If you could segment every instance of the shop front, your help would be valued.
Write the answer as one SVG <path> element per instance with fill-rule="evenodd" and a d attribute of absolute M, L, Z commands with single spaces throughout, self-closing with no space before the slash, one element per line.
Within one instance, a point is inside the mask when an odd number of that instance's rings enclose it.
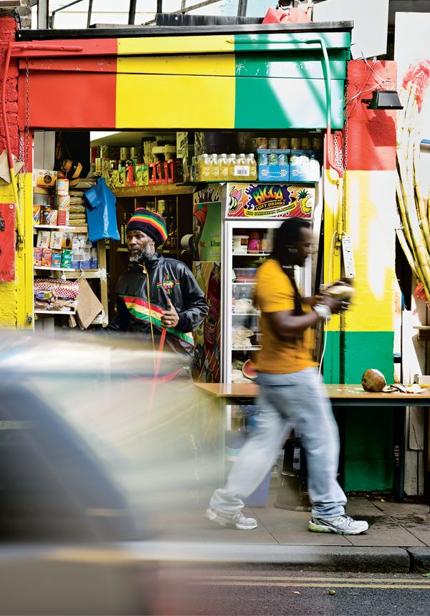
<path fill-rule="evenodd" d="M 186 28 L 145 29 L 144 36 L 132 37 L 126 31 L 20 32 L 10 65 L 17 70 L 19 134 L 26 165 L 20 181 L 20 205 L 23 242 L 15 253 L 24 275 L 16 269 L 15 281 L 0 283 L 0 299 L 13 292 L 19 300 L 24 319 L 11 311 L 0 313 L 2 325 L 37 326 L 46 318 L 33 307 L 34 278 L 87 279 L 103 307 L 104 323 L 113 307 L 109 300 L 115 278 L 126 263 L 123 229 L 128 216 L 138 205 L 153 209 L 165 216 L 171 230 L 164 251 L 189 262 L 206 294 L 211 312 L 196 340 L 198 376 L 204 380 L 231 382 L 247 378 L 247 369 L 258 346 L 258 315 L 254 313 L 250 302 L 255 269 L 270 252 L 271 232 L 283 217 L 297 215 L 312 219 L 318 252 L 306 270 L 301 287 L 308 292 L 345 275 L 346 259 L 352 259 L 357 293 L 355 305 L 345 317 L 333 319 L 328 329 L 324 366 L 325 380 L 332 383 L 358 383 L 365 368 L 376 367 L 393 379 L 394 180 L 393 165 L 395 146 L 393 114 L 381 118 L 361 105 L 361 93 L 377 73 L 393 75 L 391 64 L 376 63 L 371 72 L 362 61 L 349 62 L 351 23 L 314 23 L 290 26 L 252 26 L 214 27 L 200 36 Z M 50 161 L 49 135 L 55 134 L 55 143 L 68 143 L 68 134 L 89 134 L 85 145 L 94 177 L 103 175 L 117 197 L 118 240 L 99 244 L 91 267 L 58 265 L 34 263 L 33 243 L 35 195 L 43 208 L 49 208 L 49 186 L 36 191 L 32 174 L 32 143 L 38 161 Z M 390 490 L 393 482 L 392 417 L 388 409 L 376 419 L 368 408 L 342 414 L 345 447 L 343 477 L 346 490 Z M 88 188 L 85 182 L 70 192 L 77 224 L 67 223 L 72 236 L 86 233 L 79 215 L 79 191 Z M 53 230 L 39 218 L 35 237 L 50 244 Z M 90 147 L 89 131 L 119 132 L 114 138 L 99 136 Z M 194 235 L 194 242 L 188 246 L 181 239 Z M 60 313 L 61 324 L 72 315 Z M 369 447 L 369 424 L 374 438 Z M 345 236 L 352 248 L 345 252 Z M 14 202 L 11 195 L 1 200 Z"/>

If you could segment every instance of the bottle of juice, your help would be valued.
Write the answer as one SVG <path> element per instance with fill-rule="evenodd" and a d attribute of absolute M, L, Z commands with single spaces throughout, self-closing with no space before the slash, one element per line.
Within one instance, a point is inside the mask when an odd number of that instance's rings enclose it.
<path fill-rule="evenodd" d="M 237 154 L 233 153 L 228 156 L 228 179 L 230 180 L 234 180 L 235 178 L 236 155 Z"/>
<path fill-rule="evenodd" d="M 210 156 L 209 169 L 210 169 L 209 174 L 209 179 L 213 181 L 218 181 L 220 177 L 220 168 L 217 154 L 213 154 Z"/>
<path fill-rule="evenodd" d="M 198 161 L 199 177 L 200 181 L 207 181 L 209 178 L 210 168 L 210 164 L 209 155 L 207 154 L 203 154 L 198 157 Z"/>
<path fill-rule="evenodd" d="M 254 153 L 250 153 L 249 155 L 248 153 L 248 158 L 249 172 L 248 179 L 252 180 L 256 180 L 257 178 L 257 164 L 255 158 Z"/>
<path fill-rule="evenodd" d="M 247 157 L 244 153 L 240 153 L 237 158 L 235 167 L 234 168 L 234 178 L 246 179 L 250 178 L 249 177 L 249 165 Z"/>
<path fill-rule="evenodd" d="M 228 179 L 229 170 L 228 163 L 228 159 L 227 154 L 223 153 L 218 157 L 219 169 L 220 180 L 227 181 Z"/>

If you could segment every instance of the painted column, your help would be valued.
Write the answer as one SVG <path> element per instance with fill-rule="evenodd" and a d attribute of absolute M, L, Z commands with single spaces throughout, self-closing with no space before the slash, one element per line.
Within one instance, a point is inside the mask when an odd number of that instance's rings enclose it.
<path fill-rule="evenodd" d="M 32 241 L 31 174 L 22 174 L 18 176 L 20 202 L 16 205 L 12 184 L 3 182 L 0 186 L 0 203 L 9 203 L 18 208 L 22 224 L 22 234 L 23 240 L 17 247 L 15 262 L 15 280 L 10 282 L 0 282 L 0 327 L 6 327 L 19 328 L 31 326 L 32 312 Z M 7 75 L 5 75 L 4 67 L 7 47 L 15 38 L 16 22 L 13 16 L 3 15 L 0 19 L 0 53 L 1 79 L 7 79 L 6 88 L 6 119 L 9 130 L 12 153 L 18 158 L 19 146 L 18 107 L 18 70 L 16 61 L 11 60 L 10 67 Z M 7 149 L 3 124 L 3 118 L 0 111 L 0 151 Z M 29 207 L 24 207 L 24 198 L 25 192 L 30 200 Z"/>
<path fill-rule="evenodd" d="M 355 282 L 356 296 L 352 307 L 344 316 L 333 318 L 328 328 L 327 349 L 324 365 L 324 375 L 326 382 L 360 383 L 362 374 L 366 368 L 377 368 L 383 372 L 389 384 L 393 381 L 395 246 L 396 201 L 395 197 L 396 167 L 396 111 L 370 110 L 362 100 L 371 98 L 374 88 L 394 89 L 396 81 L 396 66 L 394 62 L 366 62 L 358 60 L 348 64 L 347 118 L 343 137 L 344 141 L 345 171 L 343 181 L 343 208 L 332 172 L 327 172 L 326 190 L 325 227 L 325 278 L 328 283 L 341 275 L 341 259 L 337 231 L 343 231 L 351 236 L 355 268 Z M 376 411 L 367 408 L 345 411 L 345 490 L 382 490 L 392 488 L 392 413 L 390 409 Z"/>

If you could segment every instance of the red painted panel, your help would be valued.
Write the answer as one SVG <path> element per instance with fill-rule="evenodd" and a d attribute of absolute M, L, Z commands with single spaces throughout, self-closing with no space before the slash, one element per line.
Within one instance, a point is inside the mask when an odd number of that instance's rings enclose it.
<path fill-rule="evenodd" d="M 12 204 L 8 204 L 0 203 L 0 282 L 13 281 L 15 278 L 15 245 L 16 241 L 15 230 L 15 206 Z"/>
<path fill-rule="evenodd" d="M 36 72 L 30 75 L 29 86 L 29 123 L 32 128 L 102 128 L 106 129 L 115 128 L 116 104 L 116 75 L 100 73 L 82 73 Z M 25 96 L 20 96 L 20 127 L 23 129 L 24 107 Z M 21 77 L 20 92 L 25 92 L 24 77 Z"/>
<path fill-rule="evenodd" d="M 352 170 L 396 170 L 396 111 L 371 110 L 361 101 L 372 97 L 372 91 L 377 88 L 392 89 L 396 89 L 396 62 L 365 62 L 361 60 L 355 60 L 348 63 L 346 146 L 347 169 Z"/>
<path fill-rule="evenodd" d="M 96 58 L 88 57 L 80 57 L 66 58 L 62 57 L 60 58 L 30 58 L 28 61 L 28 67 L 30 71 L 60 71 L 83 72 L 111 72 L 116 73 L 117 67 L 117 61 L 116 57 L 100 57 Z M 19 67 L 21 71 L 26 71 L 27 60 L 19 60 Z"/>
<path fill-rule="evenodd" d="M 51 52 L 53 56 L 76 56 L 80 55 L 85 56 L 95 56 L 116 55 L 118 50 L 118 39 L 114 38 L 112 39 L 84 39 L 62 40 L 53 40 L 28 42 L 27 46 L 35 47 L 39 45 L 44 48 L 39 51 L 31 48 L 31 56 L 35 57 L 38 56 L 45 58 L 49 56 Z M 22 43 L 22 52 L 18 49 L 14 50 L 14 55 L 19 58 L 20 56 L 24 57 L 29 51 L 26 47 L 26 43 Z M 80 47 L 83 51 L 66 51 L 71 47 Z M 66 47 L 65 51 L 58 50 L 62 46 Z M 49 51 L 49 47 L 52 47 L 52 52 Z"/>

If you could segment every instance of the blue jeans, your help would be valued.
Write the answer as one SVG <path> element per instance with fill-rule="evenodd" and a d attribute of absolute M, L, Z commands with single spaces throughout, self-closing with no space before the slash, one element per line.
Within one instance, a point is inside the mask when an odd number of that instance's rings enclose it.
<path fill-rule="evenodd" d="M 241 450 L 231 470 L 224 488 L 215 491 L 210 502 L 210 506 L 228 515 L 232 515 L 244 507 L 243 499 L 249 496 L 258 486 L 272 467 L 292 427 L 300 436 L 306 454 L 308 477 L 308 489 L 312 507 L 312 516 L 329 518 L 344 515 L 344 508 L 347 499 L 337 480 L 339 452 L 339 436 L 336 422 L 320 376 L 316 368 L 308 368 L 298 372 L 286 374 L 259 373 L 258 382 L 260 389 L 258 404 L 260 413 L 257 418 L 257 426 Z"/>

